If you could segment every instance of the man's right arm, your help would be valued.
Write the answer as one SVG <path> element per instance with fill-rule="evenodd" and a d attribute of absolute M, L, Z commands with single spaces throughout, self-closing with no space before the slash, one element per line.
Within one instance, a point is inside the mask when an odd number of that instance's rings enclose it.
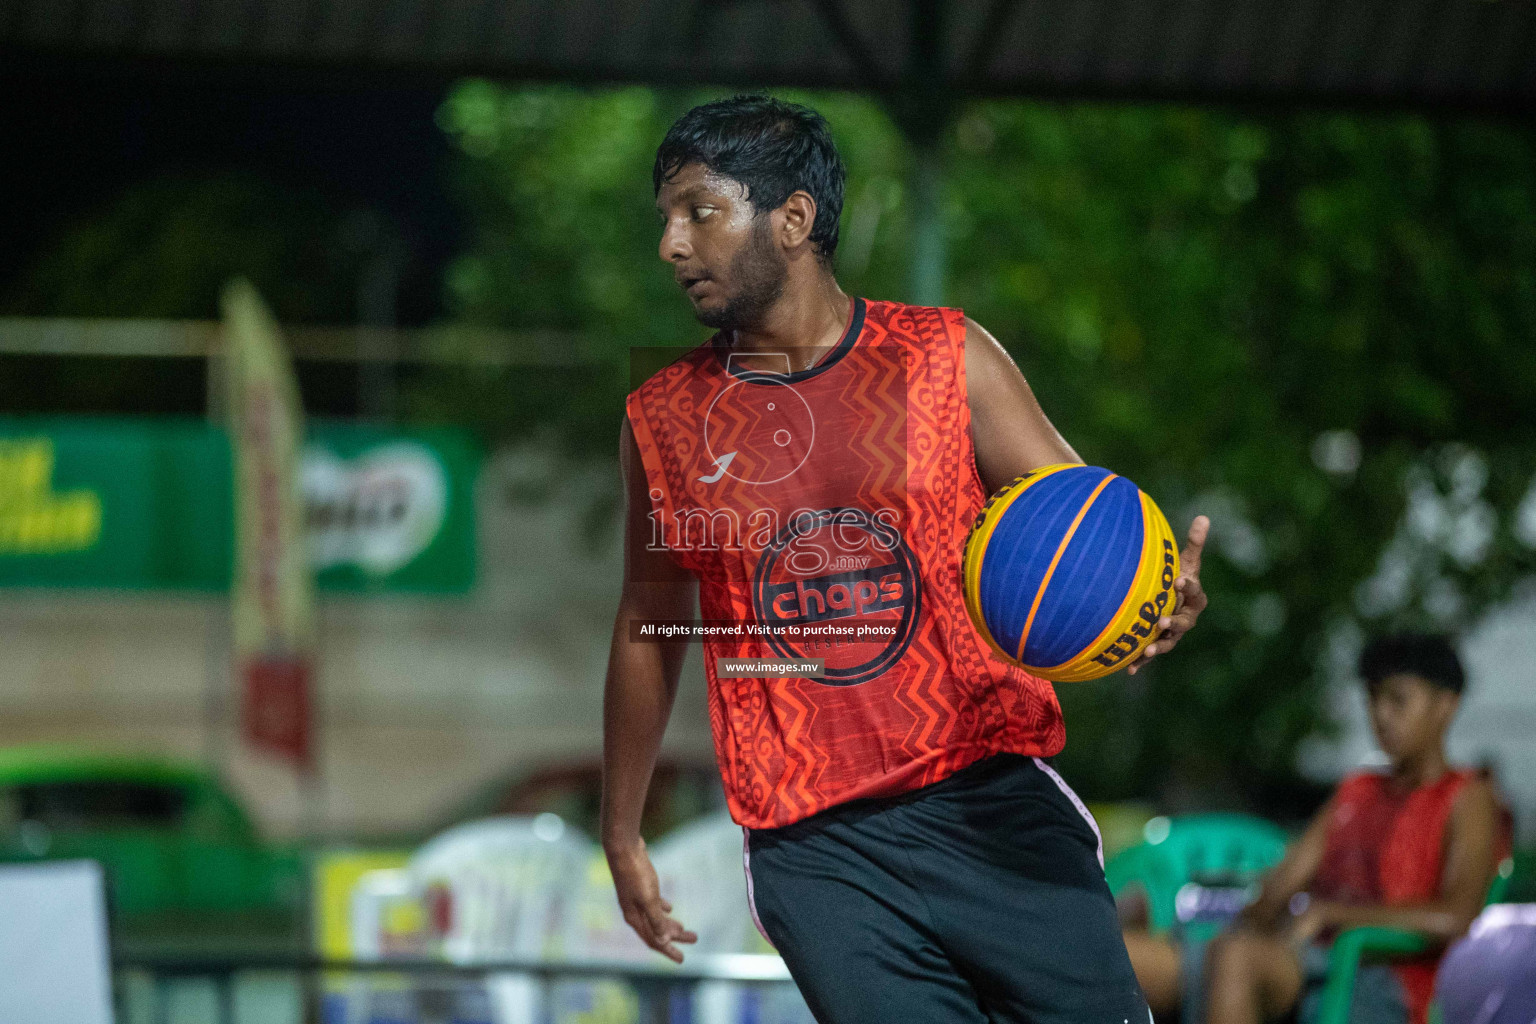
<path fill-rule="evenodd" d="M 1316 874 L 1325 853 L 1328 824 L 1331 818 L 1334 802 L 1331 798 L 1316 814 L 1301 837 L 1291 844 L 1280 863 L 1263 877 L 1259 895 L 1241 915 L 1247 922 L 1263 930 L 1277 929 L 1287 922 L 1292 898 L 1307 888 Z"/>
<path fill-rule="evenodd" d="M 631 639 L 630 622 L 691 618 L 696 596 L 696 580 L 664 551 L 651 549 L 648 484 L 630 423 L 626 418 L 621 432 L 620 452 L 626 495 L 623 589 L 613 631 L 604 702 L 604 744 L 601 837 L 625 919 L 650 947 L 681 963 L 682 955 L 673 943 L 697 940 L 670 916 L 671 906 L 660 896 L 658 882 L 640 834 L 641 813 L 675 695 L 686 645 L 682 643 Z"/>

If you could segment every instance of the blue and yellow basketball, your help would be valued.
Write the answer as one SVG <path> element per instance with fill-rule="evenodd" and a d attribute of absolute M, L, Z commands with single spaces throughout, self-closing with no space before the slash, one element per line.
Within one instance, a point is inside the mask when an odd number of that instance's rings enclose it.
<path fill-rule="evenodd" d="M 1043 678 L 1061 683 L 1099 678 L 1132 662 L 1159 633 L 1158 620 L 1173 609 L 1180 557 L 1169 524 L 1154 502 L 1131 481 L 1098 467 L 1066 464 L 1041 467 L 1011 482 L 987 501 L 970 530 L 962 563 L 964 596 L 974 626 L 1000 656 Z"/>

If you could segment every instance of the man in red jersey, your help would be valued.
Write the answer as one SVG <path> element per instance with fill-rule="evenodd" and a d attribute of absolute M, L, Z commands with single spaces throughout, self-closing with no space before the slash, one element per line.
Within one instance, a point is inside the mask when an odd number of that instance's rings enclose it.
<path fill-rule="evenodd" d="M 1329 967 L 1329 945 L 1336 931 L 1361 925 L 1419 931 L 1440 948 L 1463 934 L 1480 911 L 1499 860 L 1508 854 L 1512 838 L 1492 785 L 1473 771 L 1449 765 L 1444 742 L 1465 686 L 1465 669 L 1445 636 L 1403 633 L 1375 638 L 1363 650 L 1359 663 L 1371 725 L 1388 765 L 1385 771 L 1366 770 L 1347 776 L 1278 865 L 1264 877 L 1258 898 L 1224 931 L 1208 943 L 1184 943 L 1133 931 L 1126 936 L 1138 976 L 1158 1013 L 1178 1011 L 1182 1024 L 1252 1024 L 1294 1011 L 1300 1024 L 1318 1019 Z M 1441 948 L 1428 954 L 1389 965 L 1365 964 L 1356 977 L 1350 1013 L 1351 1024 L 1426 1024 Z"/>
<path fill-rule="evenodd" d="M 704 641 L 710 720 L 729 808 L 743 828 L 748 897 L 759 926 L 780 952 L 819 1021 L 1139 1021 L 1147 1018 L 1105 881 L 1097 829 L 1082 804 L 1045 761 L 1065 743 L 1060 710 L 1051 685 L 994 656 L 969 621 L 960 589 L 960 547 L 988 494 L 1037 466 L 1081 461 L 1044 416 L 1025 381 L 997 341 L 958 311 L 848 297 L 832 274 L 845 173 L 823 118 L 806 108 L 763 97 L 740 97 L 698 106 L 673 124 L 658 151 L 653 177 L 662 224 L 661 253 L 713 338 L 655 373 L 629 396 L 620 444 L 628 502 L 623 593 L 616 618 L 606 692 L 602 838 L 625 919 L 649 945 L 676 961 L 694 936 L 670 915 L 638 831 L 640 812 L 676 689 L 684 647 L 643 631 L 645 625 L 693 617 L 724 628 Z M 1174 647 L 1207 603 L 1197 578 L 1207 521 L 1192 525 L 1174 611 L 1137 665 Z"/>

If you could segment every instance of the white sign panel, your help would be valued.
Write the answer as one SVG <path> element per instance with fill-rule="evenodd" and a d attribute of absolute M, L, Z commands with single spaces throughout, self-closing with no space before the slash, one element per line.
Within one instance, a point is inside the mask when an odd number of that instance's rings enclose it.
<path fill-rule="evenodd" d="M 111 989 L 107 921 L 102 872 L 98 864 L 89 860 L 0 866 L 0 1006 L 0 1021 L 34 1024 L 112 1024 Z"/>

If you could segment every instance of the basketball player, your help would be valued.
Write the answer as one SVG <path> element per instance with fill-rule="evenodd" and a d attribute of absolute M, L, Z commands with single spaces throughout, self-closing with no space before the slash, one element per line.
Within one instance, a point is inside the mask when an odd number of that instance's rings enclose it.
<path fill-rule="evenodd" d="M 661 370 L 630 395 L 619 444 L 628 500 L 624 579 L 606 686 L 602 838 L 625 919 L 648 945 L 676 961 L 695 936 L 671 916 L 639 833 L 640 813 L 675 692 L 684 646 L 647 639 L 633 624 L 692 618 L 696 594 L 704 622 L 769 624 L 781 634 L 715 634 L 704 645 L 711 725 L 730 809 L 743 828 L 748 897 L 758 926 L 779 951 L 818 1020 L 835 1024 L 1008 1021 L 1133 1023 L 1148 1020 L 1104 878 L 1098 830 L 1079 799 L 1043 760 L 1064 746 L 1062 716 L 1051 686 L 992 655 L 966 616 L 958 566 L 967 530 L 989 493 L 1036 466 L 1081 461 L 1044 415 L 999 342 L 958 311 L 848 297 L 832 273 L 845 173 L 824 120 L 811 110 L 764 97 L 740 97 L 698 106 L 674 123 L 659 148 L 653 176 L 661 225 L 660 253 L 713 338 Z M 1191 526 L 1175 608 L 1133 670 L 1176 645 L 1207 603 L 1197 578 L 1208 522 Z M 820 663 L 774 676 L 728 663 L 766 656 Z"/>
<path fill-rule="evenodd" d="M 1257 899 L 1208 944 L 1132 931 L 1126 939 L 1139 980 L 1158 1012 L 1177 1012 L 1182 1024 L 1248 1024 L 1292 1014 L 1302 1024 L 1318 1020 L 1329 972 L 1330 946 L 1339 929 L 1364 926 L 1410 930 L 1442 947 L 1465 933 L 1480 911 L 1499 861 L 1509 853 L 1513 830 L 1491 784 L 1472 770 L 1450 765 L 1444 740 L 1461 700 L 1466 673 L 1454 648 L 1445 636 L 1404 633 L 1373 638 L 1358 660 L 1372 729 L 1388 762 L 1386 771 L 1365 770 L 1346 777 L 1279 864 L 1265 876 Z M 1362 964 L 1353 985 L 1351 1024 L 1427 1024 L 1441 947 L 1424 955 L 1392 964 Z"/>

